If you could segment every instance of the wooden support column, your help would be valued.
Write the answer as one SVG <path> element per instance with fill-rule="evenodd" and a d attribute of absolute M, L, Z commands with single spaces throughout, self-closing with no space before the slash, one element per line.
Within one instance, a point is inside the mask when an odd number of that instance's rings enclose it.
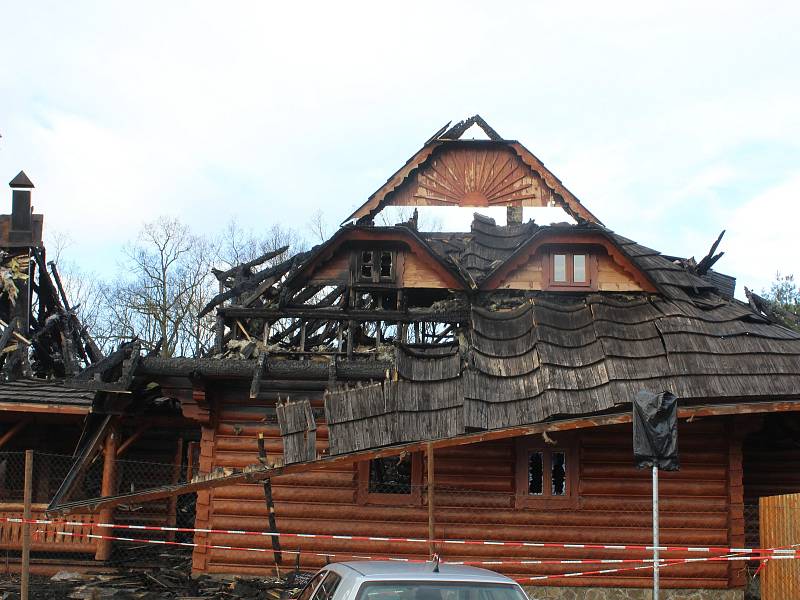
<path fill-rule="evenodd" d="M 432 443 L 428 442 L 426 451 L 427 467 L 427 493 L 428 515 L 428 528 L 429 552 L 432 556 L 435 552 L 435 545 L 433 540 L 435 539 L 435 517 L 434 513 L 435 505 L 434 494 L 435 482 L 434 449 Z"/>
<path fill-rule="evenodd" d="M 182 465 L 184 441 L 182 437 L 178 437 L 176 445 L 176 452 L 173 461 L 173 471 L 171 481 L 173 485 L 179 483 Z M 173 496 L 169 498 L 167 516 L 167 527 L 175 527 L 177 522 L 177 510 L 178 496 Z M 175 541 L 175 531 L 169 531 L 167 534 L 167 541 Z"/>
<path fill-rule="evenodd" d="M 116 494 L 117 457 L 118 437 L 117 427 L 111 426 L 105 440 L 101 492 L 102 497 Z M 95 558 L 99 561 L 105 561 L 109 559 L 111 554 L 111 540 L 101 539 L 98 542 Z M 99 522 L 106 523 L 112 522 L 114 510 L 113 508 L 103 508 L 99 514 Z M 97 531 L 101 535 L 106 535 L 108 530 L 104 529 Z"/>
<path fill-rule="evenodd" d="M 219 354 L 223 352 L 224 340 L 225 321 L 224 316 L 218 314 L 216 317 L 214 330 L 215 336 L 215 340 L 214 345 L 215 353 Z"/>
<path fill-rule="evenodd" d="M 33 450 L 27 450 L 25 454 L 23 520 L 26 521 L 22 526 L 22 545 L 20 595 L 21 600 L 28 600 L 29 594 L 31 527 L 30 522 L 32 516 L 33 464 Z"/>

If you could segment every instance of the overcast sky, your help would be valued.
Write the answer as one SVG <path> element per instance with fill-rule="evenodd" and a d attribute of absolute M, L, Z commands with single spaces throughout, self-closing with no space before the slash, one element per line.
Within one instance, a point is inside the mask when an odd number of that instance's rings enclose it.
<path fill-rule="evenodd" d="M 0 7 L 0 176 L 4 184 L 23 168 L 36 185 L 34 205 L 45 217 L 46 232 L 68 232 L 74 242 L 67 252 L 87 269 L 106 275 L 114 270 L 121 242 L 133 238 L 142 223 L 163 214 L 179 215 L 199 231 L 211 233 L 233 217 L 257 229 L 279 222 L 301 229 L 319 208 L 331 224 L 340 222 L 402 164 L 443 124 L 479 112 L 502 136 L 523 141 L 609 228 L 668 254 L 702 256 L 721 229 L 728 229 L 719 268 L 759 291 L 780 271 L 800 273 L 796 258 L 800 190 L 800 2 L 555 3 L 551 2 L 378 2 L 358 3 L 186 2 L 3 2 Z"/>

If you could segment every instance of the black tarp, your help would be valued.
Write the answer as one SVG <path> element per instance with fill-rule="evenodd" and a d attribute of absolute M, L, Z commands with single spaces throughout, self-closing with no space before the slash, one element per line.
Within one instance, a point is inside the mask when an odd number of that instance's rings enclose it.
<path fill-rule="evenodd" d="M 657 394 L 643 389 L 636 396 L 633 403 L 633 442 L 635 463 L 638 468 L 648 468 L 656 464 L 660 470 L 675 471 L 679 469 L 677 418 L 677 396 L 667 391 Z"/>

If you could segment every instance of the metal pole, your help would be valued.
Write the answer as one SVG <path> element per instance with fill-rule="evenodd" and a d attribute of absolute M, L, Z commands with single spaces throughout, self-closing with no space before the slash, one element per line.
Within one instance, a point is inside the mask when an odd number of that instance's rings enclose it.
<path fill-rule="evenodd" d="M 658 475 L 658 466 L 654 463 L 652 467 L 652 510 L 653 532 L 653 600 L 658 600 L 659 596 L 659 508 Z"/>
<path fill-rule="evenodd" d="M 20 596 L 21 600 L 28 600 L 29 594 L 30 548 L 31 542 L 30 521 L 32 517 L 32 511 L 33 465 L 33 459 L 34 455 L 32 450 L 26 450 L 25 455 L 23 520 L 25 521 L 22 526 L 22 556 L 20 590 Z"/>
<path fill-rule="evenodd" d="M 434 541 L 435 538 L 435 516 L 434 511 L 435 505 L 434 490 L 435 492 L 434 450 L 431 442 L 428 441 L 426 455 L 427 461 L 427 493 L 428 515 L 428 528 L 429 552 L 432 556 L 435 552 Z"/>

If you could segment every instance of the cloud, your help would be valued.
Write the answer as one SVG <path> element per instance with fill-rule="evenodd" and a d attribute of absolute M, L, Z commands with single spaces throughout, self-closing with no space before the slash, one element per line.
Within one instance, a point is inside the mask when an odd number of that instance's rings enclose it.
<path fill-rule="evenodd" d="M 800 276 L 800 265 L 797 251 L 798 239 L 796 223 L 800 217 L 800 169 L 788 179 L 759 193 L 735 210 L 724 225 L 728 230 L 722 247 L 727 253 L 723 259 L 725 267 L 720 270 L 730 269 L 738 279 L 737 288 L 742 296 L 745 285 L 757 292 L 768 288 L 778 272 Z"/>
<path fill-rule="evenodd" d="M 98 271 L 111 272 L 119 243 L 135 236 L 140 224 L 163 213 L 178 214 L 198 230 L 212 232 L 234 215 L 256 229 L 277 222 L 301 228 L 318 208 L 330 223 L 339 223 L 447 121 L 479 112 L 502 134 L 522 141 L 605 223 L 625 235 L 670 253 L 701 253 L 730 214 L 756 190 L 779 184 L 800 160 L 800 81 L 795 75 L 800 43 L 794 31 L 800 6 L 676 2 L 665 6 L 632 2 L 575 6 L 520 2 L 499 9 L 480 2 L 421 3 L 240 3 L 222 8 L 216 3 L 140 3 L 126 11 L 116 4 L 17 4 L 5 13 L 8 23 L 36 23 L 36 27 L 8 27 L 0 41 L 0 172 L 9 180 L 23 167 L 37 185 L 34 201 L 46 214 L 46 227 L 69 231 L 75 242 L 69 252 Z M 784 158 L 754 163 L 753 155 Z"/>

